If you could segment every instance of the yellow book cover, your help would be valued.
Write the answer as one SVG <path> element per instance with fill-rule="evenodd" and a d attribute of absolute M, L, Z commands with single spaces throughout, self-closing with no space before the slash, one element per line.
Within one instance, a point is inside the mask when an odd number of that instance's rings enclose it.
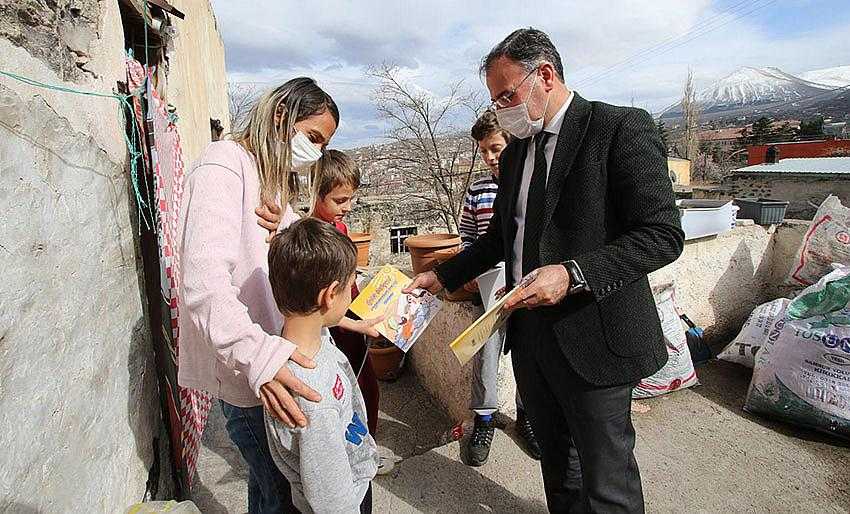
<path fill-rule="evenodd" d="M 511 312 L 503 309 L 505 303 L 533 280 L 534 276 L 532 275 L 525 279 L 507 294 L 503 296 L 497 301 L 483 314 L 450 343 L 450 347 L 462 366 L 466 364 L 484 345 L 491 336 L 505 324 Z"/>
<path fill-rule="evenodd" d="M 402 291 L 412 280 L 395 267 L 388 265 L 382 267 L 351 304 L 350 310 L 362 319 L 376 318 L 385 315 L 384 320 L 376 326 L 377 331 L 405 352 L 409 350 L 442 306 L 441 301 L 433 295 L 422 289 L 416 289 L 406 295 Z"/>

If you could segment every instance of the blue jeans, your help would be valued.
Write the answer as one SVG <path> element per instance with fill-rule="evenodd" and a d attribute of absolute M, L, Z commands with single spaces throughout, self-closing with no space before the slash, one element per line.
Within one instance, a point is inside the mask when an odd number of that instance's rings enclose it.
<path fill-rule="evenodd" d="M 227 421 L 226 426 L 230 438 L 239 449 L 248 466 L 249 471 L 248 482 L 248 514 L 299 513 L 292 503 L 290 485 L 272 459 L 266 433 L 262 406 L 246 408 L 234 406 L 220 400 L 222 411 Z"/>

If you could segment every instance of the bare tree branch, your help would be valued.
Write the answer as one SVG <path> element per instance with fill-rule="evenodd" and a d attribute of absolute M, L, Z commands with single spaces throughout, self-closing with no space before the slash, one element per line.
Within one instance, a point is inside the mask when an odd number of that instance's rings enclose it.
<path fill-rule="evenodd" d="M 409 210 L 427 206 L 432 216 L 441 219 L 449 232 L 456 232 L 459 226 L 461 202 L 474 170 L 476 154 L 474 142 L 468 137 L 452 135 L 458 132 L 450 121 L 465 113 L 477 114 L 485 107 L 478 94 L 464 92 L 462 81 L 452 84 L 446 97 L 438 98 L 402 79 L 396 66 L 386 63 L 369 68 L 368 74 L 379 81 L 372 97 L 380 116 L 391 124 L 386 136 L 392 143 L 387 154 L 379 158 L 388 164 L 387 171 L 393 174 L 400 173 L 409 186 L 400 189 L 416 191 L 404 197 L 412 204 L 404 207 Z"/>

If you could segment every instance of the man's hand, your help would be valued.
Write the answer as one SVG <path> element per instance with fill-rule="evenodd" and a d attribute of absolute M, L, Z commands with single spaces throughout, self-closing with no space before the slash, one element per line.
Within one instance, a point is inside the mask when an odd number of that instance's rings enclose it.
<path fill-rule="evenodd" d="M 317 402 L 321 400 L 321 396 L 296 377 L 285 365 L 276 374 L 272 380 L 261 386 L 260 391 L 260 397 L 266 410 L 276 418 L 290 428 L 297 426 L 306 427 L 308 421 L 292 396 L 297 395 L 310 401 Z M 296 350 L 289 359 L 304 368 L 315 368 L 315 362 L 311 359 L 306 357 Z"/>
<path fill-rule="evenodd" d="M 411 283 L 410 285 L 403 289 L 403 293 L 409 293 L 414 289 L 420 288 L 428 290 L 431 294 L 436 294 L 445 287 L 440 282 L 436 274 L 432 271 L 428 271 L 417 275 Z"/>
<path fill-rule="evenodd" d="M 269 243 L 276 233 L 281 221 L 281 207 L 276 204 L 271 204 L 265 203 L 261 206 L 256 208 L 255 212 L 259 218 L 257 221 L 258 224 L 269 231 L 269 234 L 265 241 Z"/>
<path fill-rule="evenodd" d="M 472 280 L 472 281 L 466 283 L 463 287 L 464 290 L 470 293 L 474 293 L 479 292 L 479 288 L 478 284 L 476 280 Z"/>
<path fill-rule="evenodd" d="M 504 309 L 509 310 L 519 308 L 527 308 L 531 309 L 543 306 L 552 306 L 557 304 L 565 297 L 570 285 L 570 277 L 565 267 L 560 264 L 543 266 L 534 271 L 535 277 L 530 283 L 505 303 Z"/>
<path fill-rule="evenodd" d="M 367 336 L 378 337 L 381 335 L 374 326 L 381 322 L 386 318 L 386 314 L 379 317 L 363 320 L 354 320 L 345 316 L 341 321 L 338 326 L 343 329 L 359 333 Z"/>

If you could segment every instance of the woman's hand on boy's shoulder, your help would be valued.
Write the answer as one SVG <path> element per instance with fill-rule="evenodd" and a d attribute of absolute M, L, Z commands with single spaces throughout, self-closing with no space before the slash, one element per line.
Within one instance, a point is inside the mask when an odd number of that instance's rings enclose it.
<path fill-rule="evenodd" d="M 269 231 L 269 235 L 265 241 L 269 243 L 276 233 L 281 221 L 281 214 L 282 210 L 280 206 L 276 204 L 265 203 L 255 209 L 255 213 L 259 218 L 257 221 L 258 224 Z"/>
<path fill-rule="evenodd" d="M 312 402 L 321 402 L 321 395 L 296 377 L 287 366 L 283 366 L 276 374 L 272 380 L 261 386 L 260 391 L 260 398 L 266 410 L 288 427 L 293 428 L 297 426 L 306 427 L 309 422 L 292 395 L 300 396 Z M 315 362 L 296 350 L 289 359 L 304 368 L 315 368 Z"/>

